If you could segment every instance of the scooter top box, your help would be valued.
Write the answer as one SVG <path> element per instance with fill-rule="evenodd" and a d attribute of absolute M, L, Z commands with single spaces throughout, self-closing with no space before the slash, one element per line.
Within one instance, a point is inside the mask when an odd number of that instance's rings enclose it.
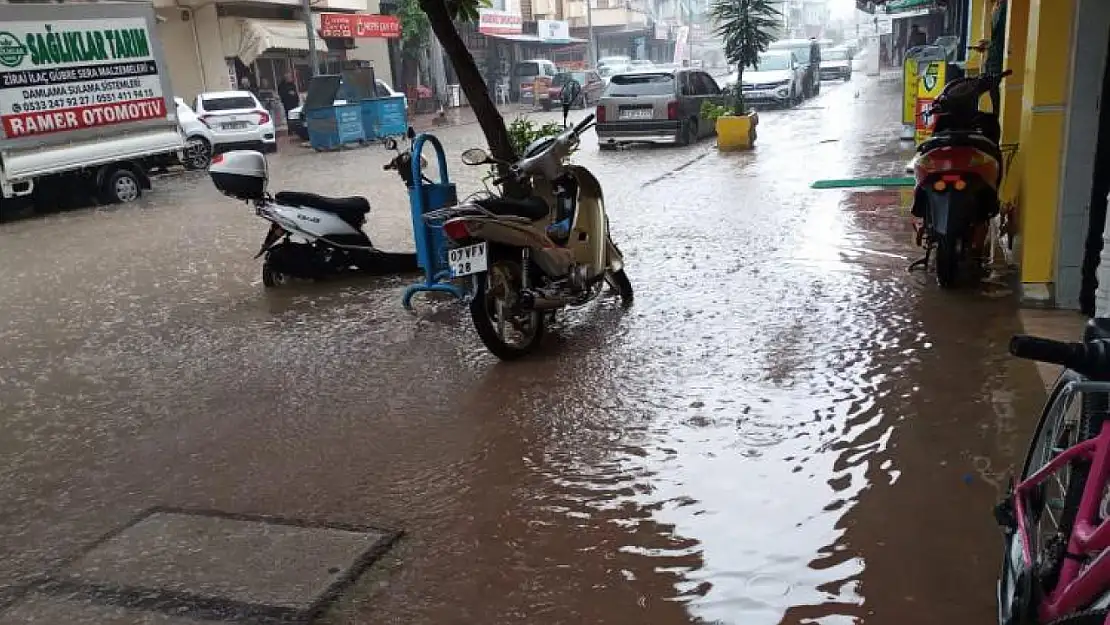
<path fill-rule="evenodd" d="M 268 169 L 265 155 L 255 151 L 230 151 L 213 157 L 209 170 L 209 174 L 218 190 L 227 195 L 242 200 L 258 200 L 264 197 L 268 179 Z"/>

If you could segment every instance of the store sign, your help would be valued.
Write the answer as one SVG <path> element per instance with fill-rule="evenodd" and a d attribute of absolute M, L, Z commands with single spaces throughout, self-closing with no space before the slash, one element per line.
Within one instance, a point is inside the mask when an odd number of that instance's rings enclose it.
<path fill-rule="evenodd" d="M 397 17 L 388 15 L 359 14 L 320 13 L 320 35 L 325 38 L 399 38 L 401 34 L 401 23 Z"/>
<path fill-rule="evenodd" d="M 479 9 L 479 33 L 490 35 L 511 34 L 521 34 L 523 30 L 523 22 L 520 14 L 491 9 L 485 9 Z"/>
<path fill-rule="evenodd" d="M 166 118 L 168 114 L 157 63 L 153 55 L 147 21 L 143 17 L 75 20 L 7 22 L 0 34 L 0 122 L 7 137 L 16 138 L 146 120 Z"/>
<path fill-rule="evenodd" d="M 551 20 L 537 20 L 537 35 L 544 41 L 568 41 L 570 38 L 569 24 L 565 21 Z"/>

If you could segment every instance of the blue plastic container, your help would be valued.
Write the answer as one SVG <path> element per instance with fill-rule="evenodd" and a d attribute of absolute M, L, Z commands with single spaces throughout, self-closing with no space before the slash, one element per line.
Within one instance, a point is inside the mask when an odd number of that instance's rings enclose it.
<path fill-rule="evenodd" d="M 311 146 L 316 150 L 324 150 L 335 149 L 347 144 L 357 143 L 365 140 L 363 122 L 360 105 L 343 105 L 313 109 L 304 112 Z"/>
<path fill-rule="evenodd" d="M 404 135 L 407 131 L 408 123 L 404 96 L 399 95 L 390 97 L 364 100 L 360 101 L 362 123 L 366 138 L 372 140 L 380 139 L 390 136 L 397 136 Z"/>

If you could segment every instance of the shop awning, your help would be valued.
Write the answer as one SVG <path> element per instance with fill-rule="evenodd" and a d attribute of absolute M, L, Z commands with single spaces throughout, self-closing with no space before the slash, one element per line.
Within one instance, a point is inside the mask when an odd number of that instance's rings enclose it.
<path fill-rule="evenodd" d="M 221 29 L 225 42 L 225 50 L 236 50 L 236 55 L 244 64 L 249 65 L 267 50 L 284 50 L 309 51 L 309 41 L 304 23 L 296 20 L 284 20 L 241 18 L 221 18 Z M 317 50 L 327 51 L 326 42 L 317 34 L 319 26 L 318 22 L 313 34 Z M 225 21 L 232 22 L 225 25 Z"/>
<path fill-rule="evenodd" d="M 565 45 L 570 44 L 587 43 L 587 40 L 578 38 L 571 37 L 564 39 L 541 39 L 538 35 L 528 34 L 487 34 L 484 36 L 488 37 L 511 41 L 523 43 L 534 44 Z"/>
<path fill-rule="evenodd" d="M 891 14 L 924 9 L 930 9 L 935 7 L 935 0 L 889 0 L 884 6 L 886 12 Z"/>

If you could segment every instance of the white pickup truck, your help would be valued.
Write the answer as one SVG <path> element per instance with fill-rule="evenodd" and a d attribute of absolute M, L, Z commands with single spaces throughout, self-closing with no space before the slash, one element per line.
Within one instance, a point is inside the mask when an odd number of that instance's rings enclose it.
<path fill-rule="evenodd" d="M 55 200 L 57 189 L 83 189 L 103 202 L 130 202 L 150 187 L 147 167 L 180 157 L 184 145 L 162 50 L 156 36 L 155 17 L 151 4 L 98 2 L 66 4 L 0 4 L 0 208 L 30 199 L 38 208 Z"/>

